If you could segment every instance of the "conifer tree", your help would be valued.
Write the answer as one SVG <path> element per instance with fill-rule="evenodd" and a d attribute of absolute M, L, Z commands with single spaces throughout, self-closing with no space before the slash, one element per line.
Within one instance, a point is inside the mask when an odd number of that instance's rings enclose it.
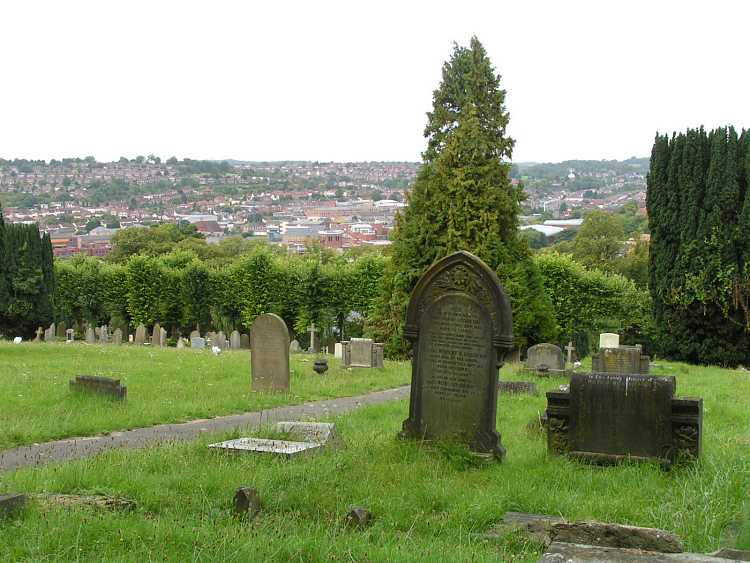
<path fill-rule="evenodd" d="M 433 110 L 429 113 L 425 134 L 427 142 L 422 165 L 408 199 L 409 204 L 403 214 L 398 215 L 393 236 L 392 261 L 370 328 L 376 337 L 385 341 L 387 354 L 394 355 L 406 353 L 406 343 L 400 335 L 409 293 L 425 270 L 435 261 L 457 250 L 467 250 L 477 255 L 498 273 L 510 295 L 514 307 L 515 334 L 519 345 L 555 338 L 556 329 L 549 300 L 541 289 L 541 278 L 532 261 L 525 241 L 518 236 L 518 214 L 524 194 L 521 187 L 513 185 L 509 176 L 513 142 L 505 133 L 509 118 L 504 106 L 505 92 L 481 43 L 474 36 L 468 48 L 455 45 L 451 58 L 443 67 L 442 82 L 433 95 Z"/>

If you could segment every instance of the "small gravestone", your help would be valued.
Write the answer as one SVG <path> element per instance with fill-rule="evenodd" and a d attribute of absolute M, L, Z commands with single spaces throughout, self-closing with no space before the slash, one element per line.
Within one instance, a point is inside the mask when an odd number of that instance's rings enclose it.
<path fill-rule="evenodd" d="M 77 376 L 74 380 L 70 380 L 69 384 L 71 391 L 78 391 L 89 392 L 109 396 L 121 400 L 125 399 L 127 394 L 127 388 L 120 385 L 120 380 L 116 380 L 108 377 L 96 376 Z"/>
<path fill-rule="evenodd" d="M 190 332 L 189 339 L 191 340 L 194 338 L 200 338 L 201 336 L 199 331 L 198 330 L 194 330 Z"/>
<path fill-rule="evenodd" d="M 247 517 L 248 519 L 252 519 L 259 514 L 261 507 L 260 497 L 257 491 L 254 487 L 240 487 L 235 493 L 233 500 L 233 511 L 236 517 Z"/>
<path fill-rule="evenodd" d="M 361 507 L 350 507 L 345 517 L 345 522 L 347 526 L 355 528 L 366 528 L 373 522 L 373 515 L 368 509 Z"/>
<path fill-rule="evenodd" d="M 67 329 L 65 334 L 66 342 L 73 342 L 75 339 L 75 330 L 73 329 Z"/>
<path fill-rule="evenodd" d="M 696 459 L 700 457 L 702 436 L 702 399 L 675 398 L 676 382 L 674 377 L 620 374 L 585 374 L 573 373 L 568 391 L 552 391 L 547 393 L 548 449 L 552 454 L 566 454 L 572 457 L 599 463 L 611 463 L 626 459 L 654 461 L 668 465 L 680 458 Z"/>
<path fill-rule="evenodd" d="M 250 349 L 250 338 L 248 334 L 243 333 L 240 337 L 240 348 L 243 349 Z"/>
<path fill-rule="evenodd" d="M 567 363 L 572 366 L 574 356 L 573 355 L 574 351 L 575 353 L 575 348 L 572 341 L 570 341 L 565 347 L 565 349 L 567 353 Z"/>
<path fill-rule="evenodd" d="M 122 345 L 122 331 L 120 328 L 116 328 L 113 334 L 113 338 L 112 341 L 113 345 L 118 346 Z"/>
<path fill-rule="evenodd" d="M 66 335 L 67 328 L 66 323 L 63 321 L 57 324 L 56 337 L 61 340 L 64 340 Z"/>
<path fill-rule="evenodd" d="M 592 356 L 592 372 L 601 373 L 644 374 L 649 374 L 650 357 L 642 354 L 642 349 L 638 346 L 622 346 L 615 348 L 602 348 L 597 353 Z"/>
<path fill-rule="evenodd" d="M 537 388 L 535 383 L 526 381 L 499 381 L 498 386 L 498 390 L 500 394 L 528 394 L 537 395 L 538 393 Z"/>
<path fill-rule="evenodd" d="M 329 354 L 334 354 L 336 340 L 334 336 L 330 336 L 326 338 L 325 345 L 325 352 Z"/>
<path fill-rule="evenodd" d="M 563 354 L 560 348 L 554 344 L 542 343 L 531 347 L 527 350 L 526 369 L 541 373 L 550 371 L 555 372 L 563 371 L 565 367 Z"/>
<path fill-rule="evenodd" d="M 159 335 L 159 346 L 161 347 L 165 347 L 167 346 L 168 334 L 165 328 L 160 328 Z"/>
<path fill-rule="evenodd" d="M 290 353 L 298 353 L 302 350 L 299 343 L 296 339 L 291 341 L 289 349 Z"/>
<path fill-rule="evenodd" d="M 209 331 L 206 335 L 205 340 L 206 338 L 207 344 L 216 345 L 216 340 L 217 336 L 215 332 L 211 331 Z"/>
<path fill-rule="evenodd" d="M 180 336 L 178 336 L 176 344 L 176 348 L 179 349 L 183 349 L 185 346 L 183 338 Z"/>
<path fill-rule="evenodd" d="M 227 345 L 227 340 L 224 332 L 220 331 L 216 336 L 216 341 L 215 339 L 214 345 L 219 347 L 219 348 L 223 350 L 226 349 Z"/>
<path fill-rule="evenodd" d="M 161 327 L 159 323 L 155 323 L 151 336 L 151 345 L 158 348 L 161 344 Z"/>
<path fill-rule="evenodd" d="M 335 358 L 342 359 L 343 357 L 343 345 L 340 341 L 335 344 L 334 350 L 334 354 Z"/>
<path fill-rule="evenodd" d="M 501 458 L 505 454 L 496 428 L 498 371 L 506 354 L 513 348 L 511 306 L 497 276 L 482 260 L 467 252 L 460 251 L 446 257 L 432 265 L 416 284 L 408 305 L 404 335 L 413 344 L 412 374 L 409 417 L 403 424 L 402 436 L 422 440 L 452 439 L 466 444 L 477 454 Z"/>
<path fill-rule="evenodd" d="M 230 335 L 230 348 L 234 350 L 240 349 L 241 345 L 241 338 L 240 333 L 235 329 Z"/>
<path fill-rule="evenodd" d="M 342 342 L 342 360 L 345 367 L 383 368 L 383 345 L 370 339 L 358 338 L 353 338 L 349 341 Z"/>
<path fill-rule="evenodd" d="M 253 391 L 272 391 L 287 392 L 289 388 L 290 377 L 289 358 L 290 343 L 288 330 L 283 320 L 275 314 L 264 314 L 257 317 L 253 323 L 250 336 L 251 344 L 251 361 L 252 387 Z"/>
<path fill-rule="evenodd" d="M 22 343 L 23 339 L 22 337 L 18 336 L 17 336 L 13 338 L 13 342 L 14 344 L 18 344 Z"/>
<path fill-rule="evenodd" d="M 206 344 L 206 340 L 204 338 L 200 337 L 194 337 L 192 338 L 191 339 L 191 348 L 194 349 L 204 349 Z"/>
<path fill-rule="evenodd" d="M 27 499 L 24 494 L 14 493 L 16 494 L 6 494 L 0 495 L 0 519 L 10 519 L 16 517 L 22 512 L 26 504 Z"/>
<path fill-rule="evenodd" d="M 96 344 L 96 334 L 94 329 L 90 327 L 87 327 L 85 334 L 85 340 L 87 344 Z"/>
<path fill-rule="evenodd" d="M 146 329 L 143 324 L 139 324 L 136 329 L 134 340 L 134 345 L 144 345 L 146 338 Z"/>
<path fill-rule="evenodd" d="M 600 349 L 605 348 L 619 348 L 619 334 L 613 333 L 600 333 L 599 347 Z"/>
<path fill-rule="evenodd" d="M 33 342 L 41 342 L 43 337 L 46 337 L 46 332 L 42 327 L 38 327 L 35 334 L 35 338 L 34 338 Z"/>
<path fill-rule="evenodd" d="M 55 342 L 56 338 L 56 324 L 53 322 L 45 332 L 44 335 L 45 341 Z"/>
<path fill-rule="evenodd" d="M 108 326 L 104 325 L 100 327 L 99 332 L 99 341 L 101 344 L 105 344 L 109 343 L 109 335 Z"/>

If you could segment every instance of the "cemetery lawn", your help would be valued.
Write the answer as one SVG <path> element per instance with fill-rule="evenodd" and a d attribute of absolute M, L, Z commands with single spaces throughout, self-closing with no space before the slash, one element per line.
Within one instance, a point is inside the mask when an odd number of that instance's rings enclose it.
<path fill-rule="evenodd" d="M 408 413 L 407 400 L 371 406 L 334 419 L 349 448 L 290 460 L 252 455 L 229 455 L 206 449 L 207 443 L 239 435 L 227 433 L 184 443 L 136 451 L 116 450 L 93 458 L 53 466 L 24 469 L 1 475 L 0 492 L 104 494 L 125 496 L 139 502 L 134 512 L 97 512 L 92 509 L 43 509 L 33 503 L 19 520 L 0 523 L 0 560 L 93 561 L 537 561 L 541 548 L 515 533 L 487 540 L 481 537 L 507 510 L 559 515 L 572 520 L 588 519 L 662 528 L 679 534 L 688 551 L 706 552 L 747 542 L 748 528 L 741 532 L 750 488 L 750 373 L 662 363 L 654 372 L 677 375 L 679 395 L 704 397 L 704 453 L 699 463 L 665 471 L 652 464 L 625 464 L 614 467 L 596 467 L 547 456 L 544 434 L 530 425 L 545 408 L 545 396 L 501 396 L 497 424 L 508 453 L 505 462 L 477 468 L 464 450 L 448 445 L 428 447 L 418 442 L 397 440 L 396 435 Z M 257 486 L 263 505 L 261 515 L 252 522 L 238 521 L 230 514 L 232 496 L 238 486 Z M 367 506 L 375 515 L 373 526 L 363 531 L 344 527 L 343 516 L 350 505 Z M 536 379 L 540 391 L 555 389 L 564 379 Z M 519 379 L 509 367 L 502 375 L 507 379 Z"/>
<path fill-rule="evenodd" d="M 383 370 L 344 369 L 333 356 L 328 356 L 330 369 L 323 377 L 312 371 L 314 355 L 291 354 L 291 392 L 287 394 L 263 394 L 250 391 L 250 353 L 246 350 L 224 352 L 216 357 L 208 350 L 153 349 L 148 347 L 89 346 L 84 344 L 15 344 L 0 342 L 0 449 L 69 437 L 94 435 L 106 432 L 271 408 L 278 406 L 361 394 L 408 384 L 410 380 L 410 365 L 388 362 Z M 100 375 L 121 379 L 122 385 L 127 386 L 127 401 L 119 402 L 105 398 L 70 393 L 68 384 L 77 375 Z"/>

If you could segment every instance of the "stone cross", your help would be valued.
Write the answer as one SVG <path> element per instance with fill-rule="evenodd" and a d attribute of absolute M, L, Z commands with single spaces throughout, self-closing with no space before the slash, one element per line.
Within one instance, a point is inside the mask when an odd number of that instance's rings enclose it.
<path fill-rule="evenodd" d="M 45 333 L 44 329 L 41 328 L 43 327 L 38 327 L 37 331 L 36 332 L 36 338 L 33 340 L 36 342 L 40 342 L 42 338 L 42 337 Z"/>
<path fill-rule="evenodd" d="M 575 350 L 575 348 L 572 341 L 569 341 L 568 345 L 564 347 L 567 353 L 567 360 L 568 364 L 572 364 L 572 354 Z"/>
<path fill-rule="evenodd" d="M 314 322 L 312 322 L 309 328 L 310 336 L 310 344 L 309 351 L 313 353 L 318 353 L 318 348 L 316 345 L 316 340 L 315 336 L 317 329 Z"/>

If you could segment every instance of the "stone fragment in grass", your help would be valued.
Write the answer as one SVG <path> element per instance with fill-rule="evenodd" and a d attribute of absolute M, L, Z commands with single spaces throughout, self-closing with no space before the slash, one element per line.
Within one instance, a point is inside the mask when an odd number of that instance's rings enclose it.
<path fill-rule="evenodd" d="M 120 380 L 102 376 L 94 376 L 84 375 L 77 377 L 69 382 L 70 390 L 76 392 L 89 392 L 103 395 L 120 400 L 126 399 L 128 389 L 120 384 Z"/>
<path fill-rule="evenodd" d="M 618 524 L 591 522 L 557 522 L 552 525 L 552 539 L 557 542 L 561 542 L 644 550 L 666 553 L 680 553 L 684 551 L 680 538 L 675 534 L 661 529 L 649 528 Z"/>
<path fill-rule="evenodd" d="M 347 526 L 354 528 L 360 528 L 360 529 L 368 527 L 372 522 L 374 517 L 368 509 L 361 507 L 353 506 L 355 507 L 350 507 L 346 515 L 345 520 Z"/>
<path fill-rule="evenodd" d="M 239 452 L 262 453 L 274 454 L 279 456 L 288 458 L 295 457 L 299 455 L 321 450 L 323 445 L 319 443 L 307 442 L 299 442 L 258 438 L 245 437 L 218 443 L 211 444 L 207 447 L 222 450 L 229 452 Z"/>
<path fill-rule="evenodd" d="M 512 532 L 519 531 L 528 536 L 531 541 L 547 546 L 551 541 L 551 529 L 553 524 L 563 522 L 562 518 L 554 516 L 514 512 L 507 512 L 504 516 L 502 522 L 495 525 L 483 535 L 484 539 L 498 539 Z"/>
<path fill-rule="evenodd" d="M 14 493 L 10 494 L 0 495 L 0 519 L 7 518 L 13 518 L 19 515 L 25 506 L 27 500 L 25 494 Z"/>
<path fill-rule="evenodd" d="M 498 381 L 498 390 L 500 394 L 526 394 L 537 395 L 538 391 L 535 383 L 526 381 Z"/>
<path fill-rule="evenodd" d="M 87 495 L 65 494 L 36 494 L 33 499 L 43 505 L 52 506 L 59 506 L 69 508 L 86 507 L 91 508 L 111 510 L 122 510 L 126 511 L 133 510 L 137 507 L 137 502 L 131 499 L 120 497 L 115 497 L 104 495 Z"/>
<path fill-rule="evenodd" d="M 261 507 L 260 497 L 257 491 L 254 487 L 239 487 L 235 493 L 233 501 L 233 511 L 236 516 L 241 517 L 245 516 L 249 519 L 253 519 L 259 514 Z"/>
<path fill-rule="evenodd" d="M 575 544 L 560 542 L 553 542 L 539 560 L 539 563 L 675 563 L 726 563 L 728 559 L 720 558 L 710 555 L 691 553 L 664 553 L 634 549 L 621 548 Z"/>
<path fill-rule="evenodd" d="M 336 430 L 336 426 L 334 423 L 318 422 L 283 421 L 276 424 L 276 432 L 288 434 L 296 439 L 308 442 L 318 443 L 334 447 L 343 447 L 344 445 Z"/>

